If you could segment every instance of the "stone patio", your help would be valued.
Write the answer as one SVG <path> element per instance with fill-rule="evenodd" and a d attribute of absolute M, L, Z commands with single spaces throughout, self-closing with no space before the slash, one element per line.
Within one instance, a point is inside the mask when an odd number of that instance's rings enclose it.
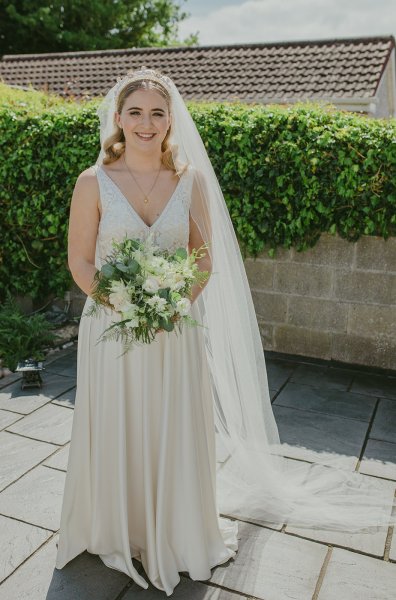
<path fill-rule="evenodd" d="M 85 551 L 60 570 L 55 569 L 60 513 L 72 424 L 75 393 L 77 347 L 74 343 L 46 358 L 43 388 L 21 390 L 19 374 L 11 374 L 0 381 L 0 600 L 48 600 L 151 600 L 168 597 L 151 585 L 146 591 L 124 574 L 106 567 L 98 557 Z M 211 579 L 204 582 L 192 581 L 185 572 L 172 597 L 176 600 L 234 600 L 250 598 L 265 600 L 393 600 L 396 596 L 396 531 L 391 530 L 371 537 L 369 542 L 359 535 L 303 530 L 287 526 L 276 530 L 241 521 L 239 525 L 239 549 L 235 558 L 213 569 Z M 319 450 L 340 453 L 349 469 L 356 469 L 365 477 L 373 477 L 387 494 L 394 493 L 396 485 L 396 373 L 266 352 L 266 361 L 272 402 L 282 442 L 288 443 L 290 459 L 318 462 Z M 319 461 L 326 464 L 326 452 L 321 452 Z M 145 575 L 140 562 L 134 561 L 135 566 Z"/>

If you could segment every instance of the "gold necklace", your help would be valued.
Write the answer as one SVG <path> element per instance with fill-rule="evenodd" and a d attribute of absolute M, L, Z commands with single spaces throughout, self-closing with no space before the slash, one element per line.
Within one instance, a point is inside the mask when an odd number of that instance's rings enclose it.
<path fill-rule="evenodd" d="M 138 186 L 143 193 L 144 195 L 144 202 L 146 203 L 149 201 L 148 194 L 146 194 L 137 181 L 135 177 L 129 168 L 126 162 L 125 156 L 125 152 L 123 155 L 125 165 L 128 171 L 131 175 Z M 160 169 L 159 169 L 156 177 L 154 183 L 149 192 L 150 194 L 157 181 L 159 174 L 162 165 L 160 165 Z"/>

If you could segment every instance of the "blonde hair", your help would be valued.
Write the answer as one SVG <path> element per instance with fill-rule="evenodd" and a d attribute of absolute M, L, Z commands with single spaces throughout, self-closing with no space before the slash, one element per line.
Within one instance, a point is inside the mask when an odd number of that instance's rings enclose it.
<path fill-rule="evenodd" d="M 169 112 L 171 112 L 171 98 L 169 92 L 160 82 L 142 78 L 128 83 L 120 90 L 116 99 L 116 111 L 120 114 L 126 100 L 130 94 L 139 89 L 152 89 L 159 92 L 166 101 Z M 103 164 L 109 164 L 115 161 L 121 157 L 125 151 L 125 145 L 126 145 L 124 133 L 121 127 L 117 126 L 117 131 L 105 140 L 103 146 L 105 154 L 103 160 Z M 178 175 L 182 174 L 188 165 L 187 164 L 181 165 L 177 159 L 177 151 L 174 147 L 175 161 L 172 154 L 172 147 L 169 142 L 172 125 L 171 124 L 161 145 L 162 154 L 161 157 L 162 164 L 168 169 L 175 171 Z"/>

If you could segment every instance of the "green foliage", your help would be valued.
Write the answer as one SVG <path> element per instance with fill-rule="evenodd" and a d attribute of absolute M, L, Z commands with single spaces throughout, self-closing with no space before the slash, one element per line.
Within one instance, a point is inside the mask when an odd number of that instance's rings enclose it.
<path fill-rule="evenodd" d="M 224 104 L 186 102 L 202 137 L 223 191 L 243 255 L 257 256 L 267 245 L 269 255 L 274 256 L 277 247 L 304 249 L 315 244 L 322 232 L 331 232 L 353 242 L 363 235 L 377 235 L 385 238 L 396 235 L 396 121 L 376 120 L 306 104 L 289 108 L 234 103 Z M 0 302 L 6 290 L 41 301 L 51 295 L 61 296 L 71 287 L 72 279 L 67 264 L 67 233 L 70 201 L 78 174 L 95 163 L 99 150 L 99 124 L 96 112 L 99 99 L 80 104 L 49 98 L 34 92 L 14 92 L 1 95 L 6 86 L 1 86 L 0 91 L 0 207 L 2 218 L 0 224 Z"/>
<path fill-rule="evenodd" d="M 12 87 L 0 81 L 0 109 L 4 111 L 8 108 L 17 112 L 18 116 L 25 114 L 37 114 L 43 110 L 50 108 L 65 105 L 68 101 L 53 93 L 40 92 L 36 90 L 30 85 L 28 90 Z"/>
<path fill-rule="evenodd" d="M 41 360 L 45 359 L 44 349 L 54 341 L 56 337 L 51 330 L 51 325 L 42 314 L 35 314 L 27 317 L 8 293 L 4 306 L 0 306 L 0 358 L 5 366 L 12 371 L 16 369 L 18 362 L 26 359 Z"/>
<path fill-rule="evenodd" d="M 82 106 L 67 101 L 56 105 L 37 107 L 30 113 L 25 106 L 11 108 L 8 103 L 0 111 L 0 180 L 2 184 L 0 192 L 0 207 L 2 218 L 0 226 L 1 243 L 0 252 L 0 302 L 5 289 L 16 295 L 27 295 L 35 299 L 43 298 L 52 293 L 60 296 L 70 287 L 72 280 L 67 264 L 67 231 L 70 199 L 78 173 L 94 163 L 98 145 L 98 119 L 88 102 Z"/>
<path fill-rule="evenodd" d="M 101 0 L 52 0 L 48 2 L 41 0 L 20 0 L 16 2 L 0 2 L 0 53 L 5 54 L 62 52 L 141 47 L 189 45 L 198 43 L 197 35 L 192 35 L 183 41 L 178 41 L 178 24 L 189 15 L 181 10 L 181 6 L 173 0 L 120 0 L 108 2 Z"/>
<path fill-rule="evenodd" d="M 373 119 L 307 103 L 287 108 L 257 105 L 207 103 L 191 105 L 190 110 L 202 137 L 221 185 L 243 254 L 256 256 L 269 244 L 269 255 L 273 256 L 278 246 L 303 250 L 315 244 L 323 232 L 337 233 L 346 240 L 355 241 L 363 234 L 387 237 L 396 235 L 396 120 Z"/>

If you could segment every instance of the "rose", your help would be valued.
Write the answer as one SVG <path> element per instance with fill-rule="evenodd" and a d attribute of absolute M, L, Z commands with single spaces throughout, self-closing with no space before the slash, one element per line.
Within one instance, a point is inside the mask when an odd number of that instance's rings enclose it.
<path fill-rule="evenodd" d="M 191 307 L 191 303 L 189 299 L 187 298 L 181 298 L 176 304 L 176 312 L 183 316 L 187 315 Z"/>
<path fill-rule="evenodd" d="M 146 280 L 142 286 L 142 288 L 146 291 L 150 293 L 154 293 L 157 292 L 160 287 L 160 286 L 159 282 L 157 278 L 153 276 L 149 276 Z"/>

